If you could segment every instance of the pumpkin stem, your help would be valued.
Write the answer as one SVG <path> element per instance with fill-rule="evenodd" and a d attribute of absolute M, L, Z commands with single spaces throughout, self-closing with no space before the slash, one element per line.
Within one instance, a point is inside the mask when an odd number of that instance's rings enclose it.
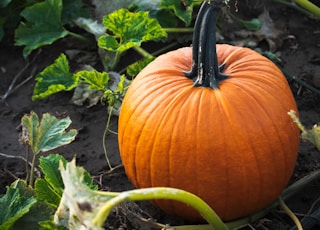
<path fill-rule="evenodd" d="M 213 1 L 208 0 L 203 3 L 199 11 L 195 24 L 193 39 L 193 47 L 192 51 L 193 59 L 192 67 L 191 71 L 185 73 L 186 76 L 194 81 L 194 85 L 198 87 L 210 87 L 214 89 L 218 89 L 219 82 L 227 78 L 227 75 L 220 72 L 224 69 L 224 65 L 218 66 L 218 61 L 216 51 L 216 22 L 219 11 L 226 1 L 221 0 L 217 0 Z"/>

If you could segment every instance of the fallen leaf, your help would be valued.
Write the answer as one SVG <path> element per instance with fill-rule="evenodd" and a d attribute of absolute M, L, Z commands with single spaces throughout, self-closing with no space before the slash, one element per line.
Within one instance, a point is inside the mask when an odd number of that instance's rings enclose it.
<path fill-rule="evenodd" d="M 277 48 L 281 46 L 285 37 L 285 29 L 278 26 L 274 23 L 270 16 L 268 11 L 265 8 L 263 12 L 260 16 L 259 14 L 259 19 L 261 22 L 261 28 L 257 31 L 253 32 L 253 36 L 254 34 L 260 42 L 261 41 L 266 40 L 268 44 L 270 51 L 274 52 L 275 50 L 276 52 Z"/>

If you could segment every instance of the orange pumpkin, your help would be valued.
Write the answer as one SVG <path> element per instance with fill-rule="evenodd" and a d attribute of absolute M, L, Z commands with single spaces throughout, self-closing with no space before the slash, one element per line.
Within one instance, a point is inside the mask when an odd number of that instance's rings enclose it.
<path fill-rule="evenodd" d="M 226 45 L 217 45 L 212 60 L 224 65 L 222 74 L 228 78 L 212 79 L 219 84 L 211 87 L 200 85 L 207 82 L 208 70 L 192 71 L 197 79 L 196 83 L 184 74 L 193 67 L 202 67 L 204 64 L 194 63 L 207 59 L 191 53 L 198 52 L 204 49 L 186 47 L 161 55 L 144 69 L 139 74 L 133 81 L 125 96 L 119 118 L 119 133 L 118 138 L 121 158 L 127 174 L 133 185 L 140 188 L 164 186 L 183 189 L 197 195 L 209 204 L 224 221 L 233 220 L 253 213 L 271 204 L 279 195 L 288 183 L 294 169 L 299 145 L 299 130 L 286 113 L 292 109 L 297 111 L 296 103 L 286 80 L 281 71 L 271 61 L 250 49 Z M 165 211 L 195 221 L 200 221 L 201 217 L 190 208 L 178 202 L 157 199 L 156 204 Z M 203 74 L 204 80 L 199 80 L 199 74 Z M 215 67 L 215 76 L 220 71 Z M 208 67 L 216 65 L 212 61 Z M 196 33 L 205 32 L 195 29 Z M 201 38 L 194 38 L 201 43 Z M 204 52 L 208 53 L 208 46 Z M 215 54 L 218 60 L 214 60 Z"/>

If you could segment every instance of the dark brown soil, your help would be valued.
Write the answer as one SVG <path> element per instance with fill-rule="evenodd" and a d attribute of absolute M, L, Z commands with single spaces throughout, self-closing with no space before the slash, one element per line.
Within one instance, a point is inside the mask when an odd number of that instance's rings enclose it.
<path fill-rule="evenodd" d="M 17 158 L 9 158 L 2 155 L 20 156 L 25 158 L 25 148 L 18 141 L 20 129 L 20 120 L 23 115 L 34 111 L 39 115 L 46 112 L 59 116 L 69 116 L 72 120 L 72 128 L 78 129 L 79 133 L 76 140 L 69 145 L 54 151 L 61 154 L 70 161 L 76 155 L 78 164 L 84 166 L 95 178 L 103 190 L 122 191 L 133 188 L 126 176 L 120 160 L 117 143 L 117 136 L 109 133 L 106 140 L 110 162 L 116 169 L 110 172 L 104 154 L 102 144 L 102 137 L 105 127 L 108 113 L 105 106 L 99 105 L 88 108 L 84 106 L 77 106 L 70 103 L 72 92 L 59 93 L 44 100 L 32 101 L 31 98 L 35 82 L 34 75 L 53 62 L 59 54 L 67 49 L 76 48 L 77 44 L 72 40 L 66 40 L 57 42 L 53 45 L 41 49 L 39 54 L 34 53 L 27 61 L 22 56 L 22 49 L 14 46 L 10 39 L 5 39 L 0 45 L 0 97 L 6 93 L 11 83 L 17 75 L 21 74 L 14 86 L 31 76 L 30 80 L 8 95 L 5 100 L 0 101 L 0 193 L 4 193 L 6 187 L 18 177 L 24 178 L 25 174 L 25 162 Z M 283 67 L 288 73 L 315 88 L 318 92 L 313 91 L 289 78 L 288 79 L 297 102 L 302 123 L 309 129 L 320 120 L 320 30 L 319 21 L 311 19 L 292 9 L 273 3 L 269 10 L 271 18 L 279 25 L 284 26 L 286 33 L 276 50 L 280 55 L 283 62 Z M 300 217 L 308 213 L 313 204 L 320 198 L 320 181 L 319 179 L 285 202 Z M 318 150 L 309 143 L 302 142 L 295 172 L 291 180 L 294 181 L 320 168 L 320 155 Z M 242 229 L 290 229 L 294 224 L 280 211 L 275 210 L 259 221 L 252 224 L 251 228 L 245 227 Z M 182 220 L 166 215 L 146 202 L 140 204 L 145 213 L 163 224 L 183 224 Z M 122 207 L 108 219 L 108 230 L 120 227 L 132 229 L 132 220 L 124 218 L 129 212 Z M 223 34 L 225 41 L 233 41 L 238 38 L 226 33 L 227 29 Z M 111 130 L 117 131 L 117 117 L 112 117 Z M 268 50 L 268 43 L 264 40 L 257 43 L 264 50 Z M 78 69 L 82 63 L 74 62 L 72 66 L 74 70 Z M 320 229 L 320 219 L 313 229 Z M 129 58 L 123 56 L 122 61 L 126 62 Z M 150 229 L 146 224 L 145 229 Z M 28 64 L 35 57 L 33 62 Z"/>

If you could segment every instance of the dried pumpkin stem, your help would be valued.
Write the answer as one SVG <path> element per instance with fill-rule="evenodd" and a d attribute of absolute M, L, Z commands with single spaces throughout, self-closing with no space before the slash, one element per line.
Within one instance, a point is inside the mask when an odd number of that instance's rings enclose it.
<path fill-rule="evenodd" d="M 202 5 L 198 14 L 197 19 L 195 24 L 193 42 L 193 59 L 192 68 L 190 72 L 185 73 L 186 76 L 194 81 L 195 86 L 202 87 L 210 87 L 216 90 L 220 81 L 225 79 L 227 76 L 221 73 L 222 68 L 223 70 L 223 65 L 219 67 L 218 62 L 216 51 L 216 22 L 218 14 L 225 1 L 219 0 L 214 1 L 205 1 Z"/>

